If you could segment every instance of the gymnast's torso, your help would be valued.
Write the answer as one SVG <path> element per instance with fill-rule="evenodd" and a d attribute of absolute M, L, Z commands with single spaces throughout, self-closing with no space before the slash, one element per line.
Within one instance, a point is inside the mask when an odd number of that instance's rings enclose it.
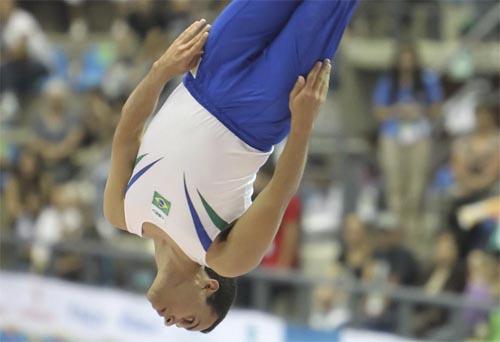
<path fill-rule="evenodd" d="M 125 195 L 124 205 L 127 228 L 130 232 L 141 236 L 143 223 L 151 223 L 163 230 L 183 251 L 190 258 L 201 265 L 207 265 L 205 260 L 208 249 L 219 233 L 228 227 L 230 223 L 240 217 L 250 207 L 254 180 L 258 170 L 265 162 L 271 152 L 262 152 L 246 144 L 201 105 L 200 105 L 181 82 L 166 101 L 148 126 L 142 140 L 136 161 Z"/>

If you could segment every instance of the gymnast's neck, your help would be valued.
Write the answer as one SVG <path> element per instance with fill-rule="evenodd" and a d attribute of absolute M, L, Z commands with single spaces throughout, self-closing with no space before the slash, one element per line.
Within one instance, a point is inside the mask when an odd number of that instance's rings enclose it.
<path fill-rule="evenodd" d="M 181 281 L 187 278 L 191 278 L 200 272 L 202 268 L 199 264 L 191 260 L 169 236 L 163 230 L 151 223 L 145 223 L 143 226 L 143 236 L 153 239 L 155 251 L 155 260 L 157 265 L 158 271 L 163 273 L 165 277 L 169 278 L 169 281 Z"/>

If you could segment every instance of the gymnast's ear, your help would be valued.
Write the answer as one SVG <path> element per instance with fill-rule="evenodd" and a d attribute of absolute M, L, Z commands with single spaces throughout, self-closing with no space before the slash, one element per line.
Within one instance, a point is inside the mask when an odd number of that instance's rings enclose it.
<path fill-rule="evenodd" d="M 203 282 L 203 290 L 206 290 L 209 294 L 210 295 L 215 292 L 218 291 L 219 287 L 220 286 L 218 281 L 214 279 L 210 279 L 210 278 Z"/>

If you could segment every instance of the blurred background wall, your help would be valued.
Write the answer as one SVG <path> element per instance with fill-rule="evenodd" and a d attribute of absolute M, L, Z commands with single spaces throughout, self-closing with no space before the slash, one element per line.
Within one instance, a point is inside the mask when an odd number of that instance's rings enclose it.
<path fill-rule="evenodd" d="M 500 4 L 496 1 L 362 1 L 335 57 L 331 89 L 312 140 L 309 161 L 301 190 L 290 204 L 274 245 L 258 270 L 239 280 L 240 292 L 236 307 L 264 311 L 280 317 L 287 325 L 324 332 L 327 340 L 334 340 L 333 334 L 346 326 L 430 340 L 500 340 L 500 248 L 499 141 Z M 24 1 L 0 0 L 0 196 L 1 270 L 28 273 L 143 294 L 155 275 L 152 244 L 108 226 L 102 215 L 102 195 L 110 160 L 111 138 L 125 99 L 158 56 L 181 31 L 194 20 L 203 17 L 212 22 L 227 2 L 206 0 L 138 1 Z M 256 183 L 256 195 L 269 179 L 276 156 L 263 168 Z M 180 79 L 169 82 L 161 95 L 164 100 Z M 26 333 L 3 328 L 4 336 Z"/>

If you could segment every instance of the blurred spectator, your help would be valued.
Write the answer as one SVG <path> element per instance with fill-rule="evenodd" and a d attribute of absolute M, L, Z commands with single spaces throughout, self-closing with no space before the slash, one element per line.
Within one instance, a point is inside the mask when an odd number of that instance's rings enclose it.
<path fill-rule="evenodd" d="M 424 279 L 423 285 L 425 293 L 429 296 L 436 296 L 444 292 L 454 292 L 459 294 L 463 292 L 465 285 L 465 274 L 464 265 L 459 262 L 459 255 L 458 246 L 454 236 L 450 231 L 442 231 L 436 238 L 436 243 L 434 247 L 434 251 L 432 268 Z M 449 312 L 445 309 L 434 306 L 427 306 L 418 311 L 414 320 L 414 331 L 417 336 L 433 339 L 446 340 L 447 335 L 451 333 L 448 329 L 446 325 L 449 321 Z"/>
<path fill-rule="evenodd" d="M 495 277 L 495 260 L 481 250 L 474 250 L 467 256 L 467 282 L 465 291 L 465 295 L 471 302 L 488 303 L 494 301 L 495 284 L 498 283 L 498 278 Z M 463 312 L 462 317 L 464 324 L 464 336 L 476 336 L 484 340 L 487 336 L 478 336 L 482 327 L 488 324 L 488 312 L 478 309 L 467 308 Z"/>
<path fill-rule="evenodd" d="M 109 65 L 103 78 L 101 86 L 103 93 L 109 100 L 124 103 L 130 93 L 135 85 L 131 77 L 132 72 L 136 66 L 134 63 L 134 59 L 140 48 L 140 44 L 137 38 L 132 33 L 129 27 L 118 19 L 113 25 L 110 32 L 113 42 L 113 49 L 115 52 L 115 60 Z"/>
<path fill-rule="evenodd" d="M 373 288 L 368 294 L 361 298 L 360 307 L 358 308 L 361 321 L 361 325 L 365 328 L 384 331 L 392 331 L 395 329 L 396 319 L 394 305 L 384 294 L 387 287 L 392 285 L 390 274 L 390 266 L 384 261 L 376 259 L 372 259 L 366 263 L 363 269 L 362 278 L 363 283 Z"/>
<path fill-rule="evenodd" d="M 331 164 L 329 158 L 325 155 L 310 155 L 308 158 L 308 165 L 307 172 L 301 187 L 301 193 L 304 205 L 303 218 L 304 231 L 308 234 L 315 234 L 327 232 L 338 232 L 342 224 L 344 204 L 343 199 L 342 186 L 335 181 Z"/>
<path fill-rule="evenodd" d="M 111 143 L 115 129 L 119 119 L 120 110 L 117 106 L 113 107 L 99 89 L 91 89 L 82 95 L 83 105 L 83 113 L 86 113 L 82 118 L 83 140 L 81 145 L 73 159 L 82 174 L 87 175 L 82 179 L 80 191 L 87 192 L 84 201 L 91 206 L 91 216 L 98 235 L 108 243 L 112 243 L 114 239 L 121 231 L 114 228 L 105 220 L 102 210 L 103 204 L 103 189 L 105 185 L 109 171 L 111 152 Z"/>
<path fill-rule="evenodd" d="M 342 245 L 341 252 L 338 259 L 330 267 L 327 275 L 338 281 L 339 280 L 351 281 L 356 278 L 361 278 L 364 270 L 371 261 L 373 250 L 373 240 L 371 234 L 365 225 L 357 215 L 353 214 L 348 214 L 345 219 L 342 231 Z M 314 327 L 320 329 L 332 330 L 349 321 L 351 316 L 349 305 L 349 293 L 340 287 L 326 286 L 318 286 L 313 293 L 312 307 L 310 320 L 310 324 Z"/>
<path fill-rule="evenodd" d="M 83 137 L 83 133 L 82 128 L 76 116 L 70 112 L 66 102 L 68 94 L 64 84 L 60 83 L 52 83 L 47 86 L 46 93 L 46 98 L 47 104 L 37 116 L 33 130 L 35 135 L 32 147 L 41 155 L 46 167 L 46 172 L 57 182 L 67 181 L 75 172 L 74 166 L 71 160 L 73 154 L 79 146 Z"/>
<path fill-rule="evenodd" d="M 495 113 L 492 108 L 485 106 L 479 106 L 476 111 L 476 127 L 471 134 L 458 139 L 454 142 L 453 149 L 453 168 L 456 179 L 456 194 L 457 198 L 464 199 L 491 189 L 492 185 L 499 180 L 499 162 L 498 149 L 500 145 L 500 133 L 495 121 Z"/>
<path fill-rule="evenodd" d="M 111 141 L 115 127 L 119 118 L 103 96 L 100 90 L 94 88 L 86 92 L 83 97 L 83 101 L 85 113 L 82 118 L 83 130 L 84 130 L 83 134 L 82 147 L 90 147 L 97 145 L 109 144 Z"/>
<path fill-rule="evenodd" d="M 115 47 L 117 55 L 114 61 L 107 67 L 105 72 L 102 76 L 102 88 L 103 92 L 110 100 L 124 102 L 132 90 L 137 85 L 147 72 L 155 61 L 162 53 L 168 45 L 169 38 L 167 33 L 155 27 L 149 30 L 144 40 L 137 42 L 126 27 L 118 24 L 113 31 Z M 157 108 L 160 108 L 165 98 L 163 94 L 158 103 Z M 165 88 L 166 90 L 172 81 L 170 81 Z"/>
<path fill-rule="evenodd" d="M 130 3 L 130 9 L 126 19 L 129 26 L 136 35 L 142 40 L 143 40 L 152 29 L 166 30 L 168 21 L 167 2 L 147 0 L 140 0 Z"/>
<path fill-rule="evenodd" d="M 386 286 L 403 286 L 416 285 L 418 278 L 419 267 L 415 258 L 411 251 L 402 244 L 402 233 L 399 227 L 397 219 L 391 214 L 381 214 L 376 224 L 377 230 L 375 234 L 376 240 L 372 257 L 365 263 L 362 274 L 362 281 L 376 287 L 376 291 L 365 296 L 362 301 L 361 315 L 363 326 L 372 329 L 387 331 L 395 331 L 398 321 L 398 306 L 397 302 L 386 299 L 379 291 Z"/>
<path fill-rule="evenodd" d="M 332 181 L 332 169 L 326 157 L 316 155 L 309 157 L 308 172 L 303 182 L 301 195 L 303 199 L 304 206 L 302 223 L 301 258 L 301 267 L 303 273 L 313 276 L 328 276 L 336 279 L 345 276 L 349 279 L 349 272 L 345 272 L 343 263 L 352 256 L 347 245 L 342 249 L 341 244 L 334 238 L 337 232 L 346 234 L 347 229 L 341 231 L 342 224 L 348 221 L 342 222 L 343 198 L 341 186 Z M 349 321 L 351 315 L 349 307 L 349 295 L 344 289 L 326 285 L 313 288 L 311 313 L 309 320 L 310 326 L 323 330 L 332 330 Z M 364 226 L 360 227 L 352 227 L 354 231 L 349 238 L 349 246 L 361 245 L 358 230 L 364 230 Z M 357 264 L 361 255 L 354 252 L 356 261 L 351 264 Z M 353 226 L 357 225 L 356 218 L 350 219 Z M 339 255 L 343 254 L 342 261 L 338 263 Z"/>
<path fill-rule="evenodd" d="M 182 32 L 186 26 L 190 25 L 190 20 L 194 19 L 205 18 L 210 22 L 211 17 L 213 17 L 213 11 L 208 13 L 203 10 L 208 6 L 206 5 L 210 6 L 211 2 L 206 0 L 203 4 L 203 9 L 200 8 L 199 3 L 195 4 L 198 6 L 192 6 L 193 2 L 189 1 L 181 0 L 174 0 L 169 2 L 170 19 L 169 26 L 170 33 L 176 36 Z M 223 1 L 220 1 L 219 5 L 224 6 Z M 197 8 L 196 12 L 194 7 Z M 217 9 L 220 11 L 222 8 Z"/>
<path fill-rule="evenodd" d="M 495 121 L 495 114 L 492 108 L 481 106 L 476 109 L 476 127 L 471 134 L 457 139 L 453 144 L 452 155 L 452 163 L 453 171 L 456 181 L 456 190 L 450 212 L 450 223 L 459 240 L 462 255 L 466 255 L 471 248 L 485 248 L 492 230 L 476 224 L 472 227 L 467 227 L 459 218 L 460 210 L 466 205 L 479 202 L 499 193 L 493 188 L 500 181 L 500 157 L 498 151 L 500 144 L 500 133 Z"/>
<path fill-rule="evenodd" d="M 2 0 L 0 3 L 0 45 L 1 57 L 0 72 L 1 76 L 0 89 L 0 93 L 9 90 L 22 94 L 32 91 L 42 77 L 47 75 L 51 64 L 52 54 L 50 45 L 45 35 L 33 15 L 17 7 L 14 0 Z"/>
<path fill-rule="evenodd" d="M 40 156 L 27 148 L 21 150 L 19 158 L 6 185 L 5 194 L 5 206 L 10 223 L 14 228 L 16 236 L 27 239 L 34 237 L 34 223 L 40 210 L 45 204 L 45 198 L 47 190 L 47 183 L 43 181 L 42 169 L 42 165 Z"/>
<path fill-rule="evenodd" d="M 81 237 L 83 233 L 83 217 L 79 200 L 75 188 L 68 183 L 56 185 L 52 188 L 49 205 L 43 208 L 35 224 L 35 240 L 31 252 L 32 269 L 37 272 L 42 273 L 51 265 L 52 257 L 51 246 L 65 239 L 77 239 Z M 64 268 L 58 273 L 65 273 L 69 270 Z"/>
<path fill-rule="evenodd" d="M 328 164 L 327 158 L 323 157 L 317 160 L 310 159 L 307 174 L 301 186 L 301 197 L 303 205 L 301 228 L 301 243 L 300 262 L 302 271 L 310 275 L 321 276 L 327 273 L 332 264 L 332 260 L 337 259 L 340 252 L 340 244 L 335 238 L 342 226 L 344 201 L 343 200 L 343 185 L 335 181 L 332 176 L 333 172 Z"/>
<path fill-rule="evenodd" d="M 489 321 L 487 329 L 488 331 L 486 340 L 491 341 L 495 341 L 500 340 L 500 311 L 491 311 L 490 314 Z M 493 279 L 491 288 L 492 288 L 493 299 L 495 303 L 500 303 L 500 281 L 497 280 L 500 279 L 500 255 L 497 254 L 496 257 L 495 271 L 493 273 Z"/>
<path fill-rule="evenodd" d="M 101 150 L 101 154 L 92 159 L 92 165 L 86 168 L 86 172 L 89 176 L 89 183 L 88 185 L 94 194 L 90 204 L 92 208 L 93 216 L 93 220 L 98 236 L 104 241 L 111 244 L 113 241 L 119 234 L 124 232 L 113 227 L 109 223 L 104 217 L 103 208 L 104 195 L 102 190 L 105 186 L 110 167 L 111 151 L 110 146 L 107 146 Z"/>
<path fill-rule="evenodd" d="M 0 127 L 0 197 L 0 203 L 5 203 L 4 199 L 6 188 L 16 164 L 18 157 L 19 151 L 19 147 L 9 138 L 8 134 L 5 134 L 6 130 L 1 128 L 6 127 L 1 124 Z M 0 215 L 0 223 L 2 223 L 7 222 L 8 218 L 8 213 L 6 208 L 1 206 Z M 5 227 L 4 225 L 0 224 L 0 231 L 2 231 Z"/>
<path fill-rule="evenodd" d="M 440 81 L 436 73 L 421 68 L 415 46 L 409 45 L 400 45 L 396 52 L 392 69 L 385 75 L 380 78 L 373 93 L 374 114 L 380 124 L 379 138 L 380 148 L 380 162 L 385 180 L 385 192 L 388 206 L 392 213 L 397 215 L 405 230 L 405 240 L 415 245 L 415 238 L 418 232 L 422 196 L 426 186 L 431 148 L 431 126 L 430 119 L 438 114 L 439 105 L 443 97 Z"/>
<path fill-rule="evenodd" d="M 403 245 L 401 230 L 398 228 L 398 224 L 394 217 L 390 214 L 380 216 L 377 226 L 377 241 L 375 250 L 373 254 L 373 258 L 387 263 L 389 267 L 389 279 L 391 284 L 402 285 L 416 285 L 419 274 L 419 268 L 415 257 L 411 251 Z"/>
<path fill-rule="evenodd" d="M 374 246 L 372 237 L 365 224 L 354 214 L 349 214 L 345 220 L 345 225 L 342 232 L 343 247 L 338 261 L 345 271 L 349 273 L 356 278 L 361 278 L 363 269 L 372 258 Z"/>
<path fill-rule="evenodd" d="M 319 286 L 314 290 L 312 303 L 311 314 L 309 320 L 309 324 L 314 328 L 320 330 L 332 330 L 337 329 L 351 320 L 351 314 L 349 306 L 349 298 L 350 300 L 349 292 L 340 287 L 328 286 Z M 333 274 L 340 274 L 340 271 L 335 271 L 334 269 Z"/>

